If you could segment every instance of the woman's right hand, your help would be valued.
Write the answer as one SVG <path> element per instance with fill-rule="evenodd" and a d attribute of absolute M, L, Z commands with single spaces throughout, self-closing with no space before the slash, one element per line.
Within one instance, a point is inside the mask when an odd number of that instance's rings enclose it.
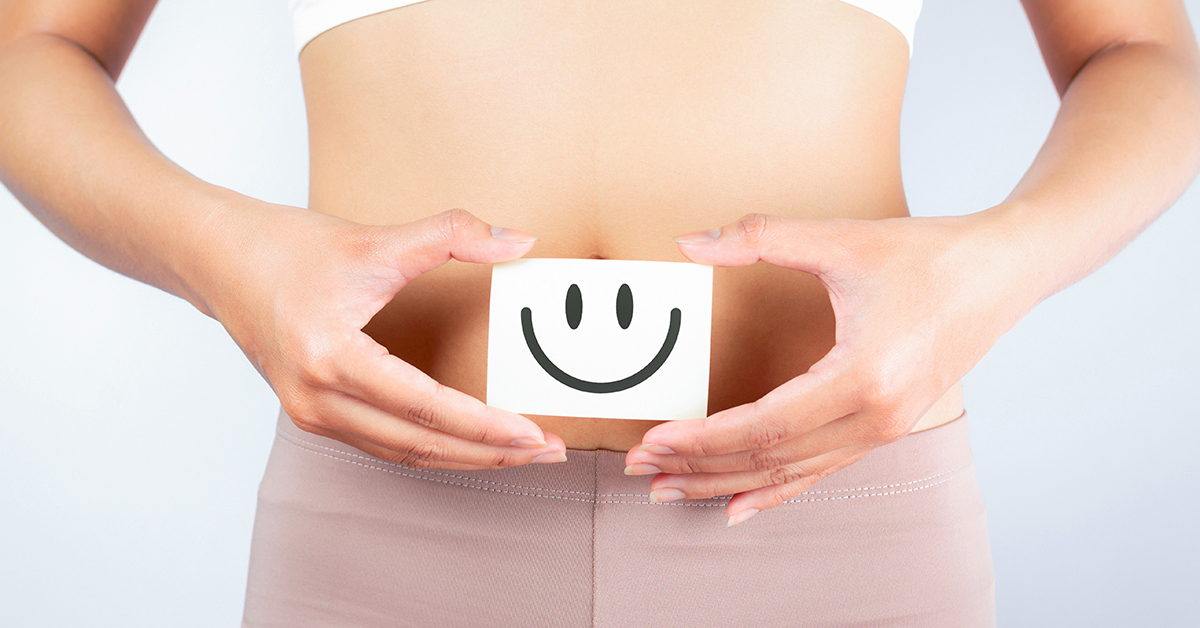
<path fill-rule="evenodd" d="M 279 398 L 284 410 L 301 429 L 346 443 L 376 457 L 414 468 L 481 469 L 566 460 L 564 441 L 522 416 L 501 410 L 441 384 L 393 355 L 361 330 L 408 282 L 452 259 L 475 263 L 495 263 L 519 258 L 531 249 L 534 236 L 490 226 L 464 210 L 453 210 L 412 223 L 395 226 L 367 226 L 308 210 L 237 197 L 214 210 L 203 231 L 206 253 L 192 263 L 185 279 L 196 297 L 195 306 L 219 320 Z"/>

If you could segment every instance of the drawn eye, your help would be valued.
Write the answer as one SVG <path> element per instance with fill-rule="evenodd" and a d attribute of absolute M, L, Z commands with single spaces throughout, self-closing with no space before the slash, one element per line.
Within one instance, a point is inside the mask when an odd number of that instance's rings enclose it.
<path fill-rule="evenodd" d="M 568 289 L 565 304 L 565 309 L 567 321 L 571 329 L 577 329 L 580 323 L 582 314 L 582 298 L 580 289 L 576 284 L 572 284 Z"/>
<path fill-rule="evenodd" d="M 616 311 L 618 322 L 622 329 L 627 329 L 631 323 L 633 312 L 633 300 L 631 288 L 626 284 L 622 284 L 618 291 L 616 302 Z"/>

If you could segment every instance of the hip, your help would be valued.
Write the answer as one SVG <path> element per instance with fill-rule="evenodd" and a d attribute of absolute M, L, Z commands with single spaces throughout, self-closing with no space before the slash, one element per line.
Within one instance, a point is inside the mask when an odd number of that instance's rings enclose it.
<path fill-rule="evenodd" d="M 975 480 L 965 418 L 885 445 L 804 493 L 736 527 L 725 527 L 725 497 L 654 504 L 647 498 L 649 478 L 623 475 L 623 454 L 604 450 L 569 452 L 567 463 L 479 471 L 417 470 L 374 459 L 340 443 L 302 432 L 281 414 L 278 435 L 259 494 L 246 607 L 246 625 L 511 625 L 550 626 L 821 625 L 836 626 L 922 625 L 993 626 L 993 576 L 983 503 Z"/>

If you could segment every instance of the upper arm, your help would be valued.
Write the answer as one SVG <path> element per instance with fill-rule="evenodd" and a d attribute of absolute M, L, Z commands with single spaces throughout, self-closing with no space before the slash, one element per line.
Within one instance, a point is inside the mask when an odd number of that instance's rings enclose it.
<path fill-rule="evenodd" d="M 0 0 L 0 47 L 27 36 L 49 35 L 71 41 L 91 54 L 114 80 L 119 75 L 135 44 L 157 0 Z"/>
<path fill-rule="evenodd" d="M 1131 44 L 1150 43 L 1168 47 L 1186 56 L 1194 63 L 1198 57 L 1195 38 L 1181 0 L 1022 0 L 1050 74 L 1060 95 L 1064 93 L 1075 76 L 1092 58 L 1105 51 Z"/>

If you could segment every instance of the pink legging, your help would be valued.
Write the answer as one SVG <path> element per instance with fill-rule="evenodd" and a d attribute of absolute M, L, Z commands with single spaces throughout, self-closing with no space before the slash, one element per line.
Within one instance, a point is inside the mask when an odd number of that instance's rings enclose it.
<path fill-rule="evenodd" d="M 983 504 L 974 474 L 965 417 L 884 446 L 793 499 L 733 527 L 726 527 L 725 497 L 654 504 L 647 499 L 650 476 L 624 476 L 624 452 L 567 450 L 568 462 L 482 471 L 416 470 L 375 459 L 341 443 L 300 431 L 281 413 L 277 437 L 259 493 L 244 619 L 244 626 L 429 627 L 598 627 L 937 626 L 968 628 L 994 625 L 993 577 Z"/>

